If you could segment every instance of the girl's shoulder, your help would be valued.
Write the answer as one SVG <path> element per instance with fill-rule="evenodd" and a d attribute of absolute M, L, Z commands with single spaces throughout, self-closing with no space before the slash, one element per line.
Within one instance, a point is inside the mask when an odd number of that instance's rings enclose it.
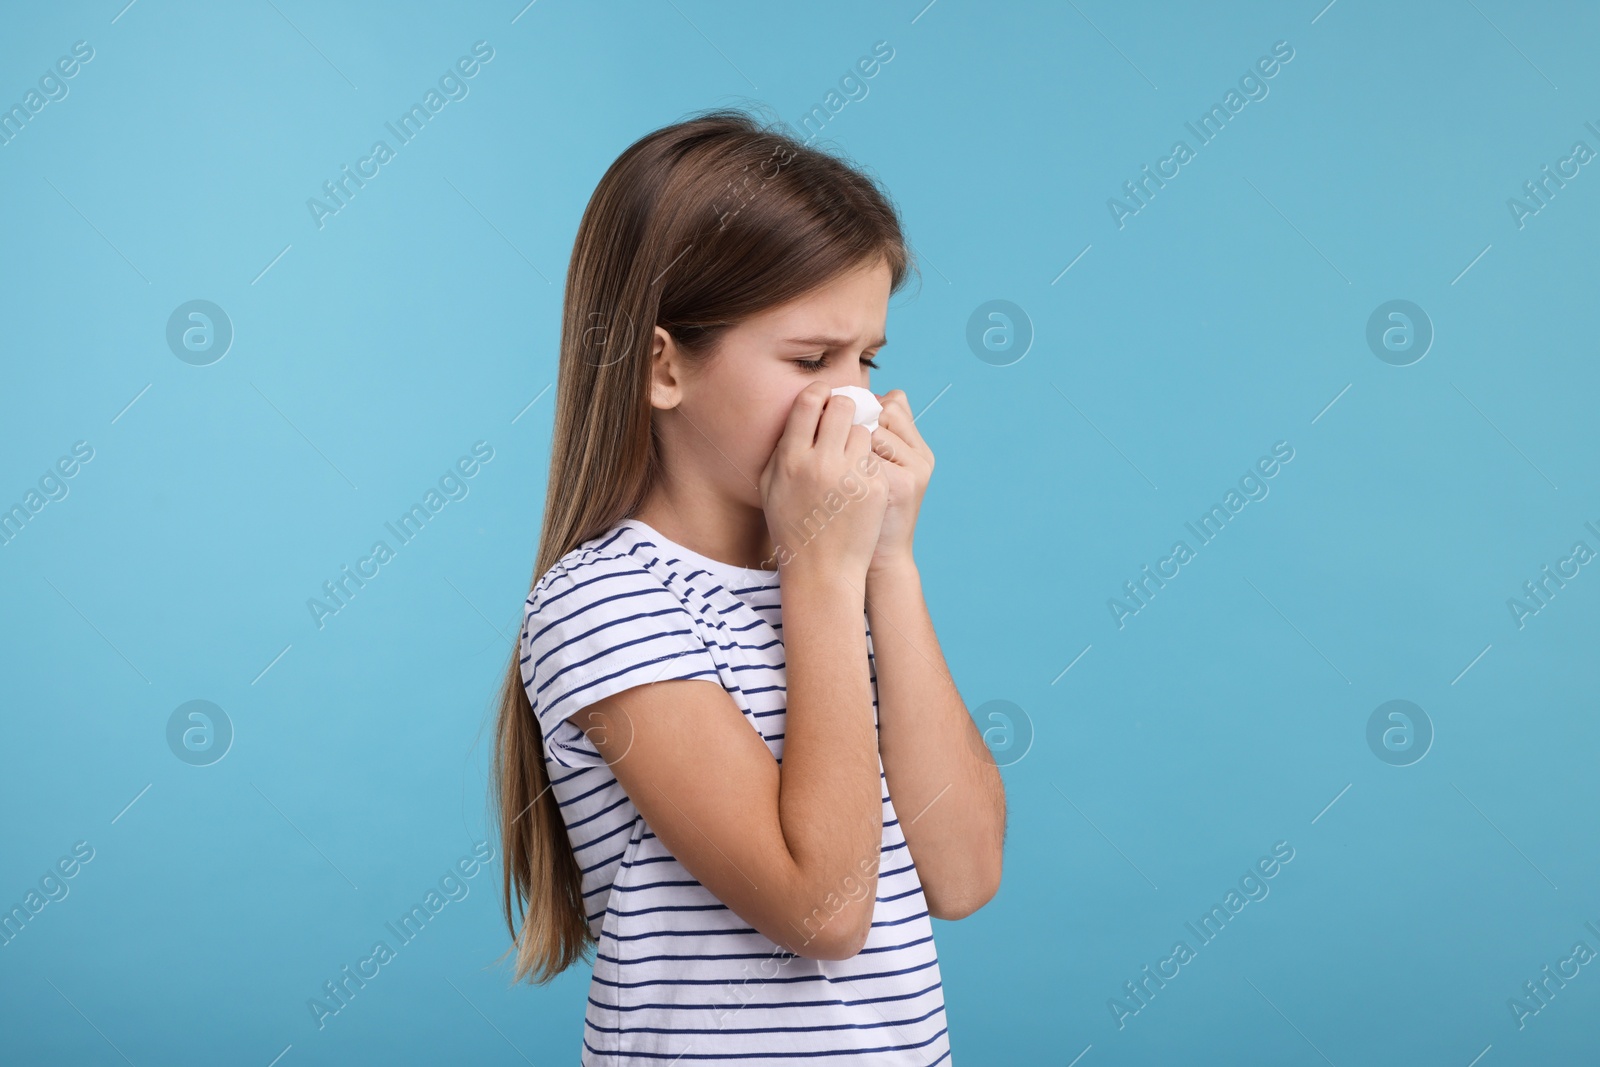
<path fill-rule="evenodd" d="M 621 523 L 569 550 L 539 578 L 526 601 L 520 638 L 522 681 L 545 734 L 564 729 L 559 723 L 589 704 L 631 686 L 675 678 L 720 679 L 719 669 L 702 634 L 703 623 L 688 609 L 651 543 L 632 527 Z"/>
<path fill-rule="evenodd" d="M 531 613 L 546 603 L 559 599 L 585 601 L 621 586 L 636 588 L 667 584 L 654 572 L 655 555 L 641 550 L 648 544 L 643 542 L 637 529 L 624 518 L 605 531 L 583 541 L 562 556 L 536 580 L 527 599 L 527 607 Z"/>

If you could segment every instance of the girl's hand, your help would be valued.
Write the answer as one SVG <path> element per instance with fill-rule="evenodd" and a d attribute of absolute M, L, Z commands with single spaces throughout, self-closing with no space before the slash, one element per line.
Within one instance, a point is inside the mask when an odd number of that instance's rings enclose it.
<path fill-rule="evenodd" d="M 889 488 L 889 500 L 868 570 L 870 574 L 888 567 L 912 562 L 912 541 L 921 503 L 931 476 L 935 458 L 913 421 L 907 396 L 903 390 L 896 389 L 878 396 L 884 408 L 878 420 L 879 428 L 871 434 L 873 451 L 883 460 L 882 471 Z"/>
<path fill-rule="evenodd" d="M 868 573 L 888 501 L 890 462 L 873 461 L 873 434 L 852 422 L 854 403 L 848 396 L 832 396 L 823 380 L 813 380 L 796 395 L 783 432 L 759 480 L 768 529 L 774 532 L 777 566 L 794 578 L 805 573 L 854 575 L 854 581 L 862 581 Z M 851 493 L 845 505 L 830 515 L 820 502 L 841 496 L 841 487 L 859 488 L 859 494 Z"/>

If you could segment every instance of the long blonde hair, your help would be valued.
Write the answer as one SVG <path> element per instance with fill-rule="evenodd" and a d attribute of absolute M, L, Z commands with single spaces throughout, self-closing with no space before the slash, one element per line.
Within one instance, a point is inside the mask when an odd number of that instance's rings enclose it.
<path fill-rule="evenodd" d="M 745 317 L 795 298 L 880 255 L 891 269 L 891 293 L 915 270 L 892 200 L 870 175 L 738 109 L 714 109 L 650 133 L 629 146 L 607 169 L 588 202 L 575 239 L 565 287 L 549 474 L 538 550 L 530 588 L 568 552 L 629 516 L 644 502 L 660 464 L 648 397 L 652 328 L 662 325 L 691 360 L 711 355 L 722 332 Z M 500 695 L 491 772 L 491 809 L 502 843 L 502 898 L 516 956 L 513 980 L 550 981 L 595 945 L 582 899 L 582 877 L 547 773 L 542 733 L 521 676 L 521 645 L 512 653 Z"/>

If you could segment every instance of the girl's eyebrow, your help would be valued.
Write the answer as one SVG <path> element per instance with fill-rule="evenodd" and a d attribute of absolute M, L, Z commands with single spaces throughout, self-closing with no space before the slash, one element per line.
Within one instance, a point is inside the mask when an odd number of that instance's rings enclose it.
<path fill-rule="evenodd" d="M 830 348 L 844 348 L 850 344 L 850 339 L 825 336 L 812 336 L 814 337 L 793 338 L 787 339 L 781 343 L 792 344 L 800 344 Z M 888 343 L 886 336 L 881 336 L 867 347 L 876 348 L 882 347 Z"/>

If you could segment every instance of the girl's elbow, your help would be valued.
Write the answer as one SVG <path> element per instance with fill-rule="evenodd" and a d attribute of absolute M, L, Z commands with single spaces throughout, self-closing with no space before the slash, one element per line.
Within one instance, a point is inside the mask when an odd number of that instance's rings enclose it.
<path fill-rule="evenodd" d="M 796 944 L 788 946 L 790 950 L 805 958 L 824 961 L 839 961 L 851 959 L 864 948 L 871 931 L 870 924 L 855 930 L 835 923 L 830 929 Z"/>
<path fill-rule="evenodd" d="M 799 938 L 791 938 L 785 947 L 797 955 L 814 960 L 837 961 L 851 959 L 862 950 L 871 934 L 873 914 L 870 901 L 865 905 L 831 914 L 818 907 L 798 922 L 790 922 L 790 928 L 805 935 Z"/>
<path fill-rule="evenodd" d="M 987 893 L 964 898 L 951 902 L 942 903 L 937 907 L 930 903 L 929 911 L 932 917 L 947 921 L 955 921 L 965 918 L 980 909 L 994 895 L 992 891 Z"/>
<path fill-rule="evenodd" d="M 979 910 L 995 896 L 1000 886 L 1001 868 L 998 860 L 992 868 L 992 872 L 958 887 L 952 887 L 952 892 L 931 892 L 925 886 L 925 897 L 930 915 L 934 918 L 949 921 L 961 920 Z"/>
<path fill-rule="evenodd" d="M 849 930 L 841 930 L 841 935 L 825 948 L 829 954 L 821 958 L 836 961 L 848 960 L 860 953 L 865 946 L 871 934 L 870 914 L 869 921 Z"/>

